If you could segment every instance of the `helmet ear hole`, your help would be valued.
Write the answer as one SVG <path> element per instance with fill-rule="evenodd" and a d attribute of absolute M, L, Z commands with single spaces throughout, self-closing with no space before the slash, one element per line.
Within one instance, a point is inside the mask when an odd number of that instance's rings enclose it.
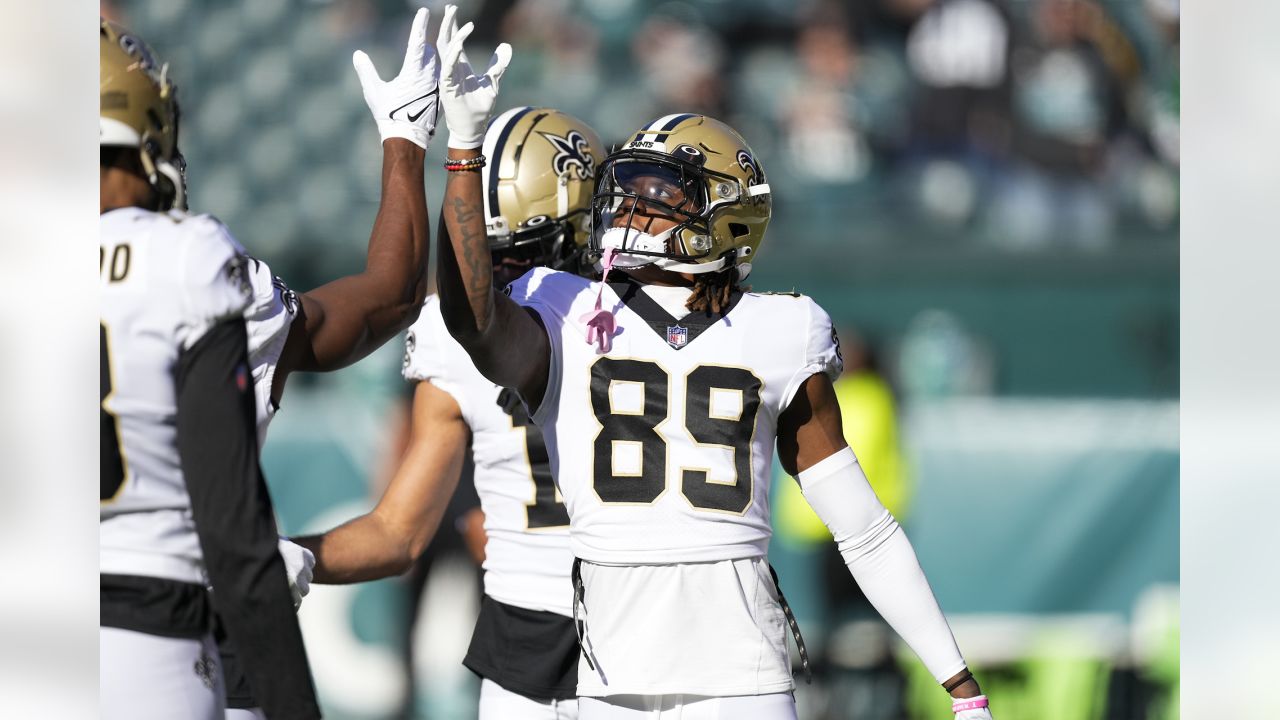
<path fill-rule="evenodd" d="M 749 234 L 750 230 L 747 225 L 740 223 L 729 223 L 728 228 L 730 232 L 735 239 Z"/>

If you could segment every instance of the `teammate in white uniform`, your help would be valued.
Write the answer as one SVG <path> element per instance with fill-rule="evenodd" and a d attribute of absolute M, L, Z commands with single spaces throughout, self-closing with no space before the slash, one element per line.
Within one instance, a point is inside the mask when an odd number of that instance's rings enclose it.
<path fill-rule="evenodd" d="M 576 690 L 579 650 L 572 620 L 568 518 L 554 485 L 541 435 L 514 394 L 483 378 L 443 325 L 436 298 L 431 297 L 407 338 L 404 378 L 416 383 L 412 438 L 403 462 L 375 510 L 321 536 L 296 539 L 316 552 L 316 582 L 360 582 L 406 571 L 426 547 L 457 484 L 469 436 L 474 470 L 474 482 L 484 515 L 484 594 L 480 614 L 464 664 L 481 676 L 480 720 L 572 720 L 577 714 Z M 579 121 L 553 109 L 518 107 L 497 117 L 484 135 L 483 146 L 498 161 L 483 171 L 485 223 L 496 285 L 503 286 L 535 264 L 574 271 L 586 241 L 587 217 L 595 170 L 605 153 L 596 133 Z M 454 32 L 446 14 L 445 30 Z"/>
<path fill-rule="evenodd" d="M 426 39 L 427 11 L 423 9 L 416 14 L 399 76 L 382 82 L 366 54 L 358 50 L 352 58 L 383 142 L 384 168 L 382 199 L 369 243 L 365 269 L 305 293 L 295 293 L 260 260 L 248 257 L 245 268 L 252 296 L 244 312 L 259 445 L 265 441 L 267 429 L 279 406 L 287 378 L 294 371 L 324 372 L 339 369 L 362 359 L 405 328 L 417 318 L 425 292 L 429 234 L 422 165 L 437 119 L 438 59 Z M 220 623 L 214 625 L 227 688 L 228 720 L 264 718 L 234 648 Z M 281 544 L 296 605 L 306 592 L 314 560 L 309 552 L 282 539 Z M 182 186 L 182 173 L 175 168 L 176 185 Z M 104 83 L 104 117 L 107 113 L 106 87 Z"/>
<path fill-rule="evenodd" d="M 787 614 L 764 558 L 769 534 L 767 495 L 773 446 L 833 535 L 851 571 L 866 594 L 953 697 L 960 718 L 991 718 L 985 699 L 967 670 L 908 540 L 871 490 L 841 432 L 840 416 L 831 381 L 841 367 L 830 319 L 805 297 L 750 294 L 739 289 L 763 238 L 770 213 L 769 187 L 755 154 L 729 126 L 704 116 L 680 113 L 650 122 L 603 163 L 593 201 L 592 249 L 601 256 L 602 283 L 539 269 L 512 285 L 510 298 L 493 290 L 487 256 L 479 252 L 477 224 L 483 189 L 475 176 L 450 174 L 444 204 L 450 244 L 440 248 L 439 294 L 444 323 L 488 379 L 519 391 L 544 433 L 552 466 L 571 518 L 571 546 L 582 562 L 578 610 L 586 613 L 579 679 L 580 715 L 584 718 L 795 718 L 785 641 Z M 488 99 L 473 81 L 452 86 L 442 83 L 442 102 L 450 132 L 471 135 Z M 441 49 L 446 77 L 460 53 L 460 40 Z M 480 151 L 450 148 L 451 162 L 479 162 Z"/>
<path fill-rule="evenodd" d="M 383 143 L 384 180 L 380 207 L 371 233 L 364 272 L 343 277 L 305 293 L 296 293 L 261 260 L 249 258 L 249 276 L 255 298 L 245 314 L 260 441 L 265 443 L 268 426 L 279 407 L 287 378 L 294 371 L 329 372 L 360 361 L 417 319 L 425 293 L 429 227 L 423 182 L 424 158 L 437 122 L 438 61 L 425 33 L 430 13 L 423 8 L 415 15 L 400 73 L 390 81 L 382 82 L 366 54 L 358 50 L 352 58 Z M 228 681 L 228 720 L 265 720 L 246 677 L 240 671 L 234 647 L 219 634 L 219 645 Z M 306 593 L 314 560 L 309 551 L 283 540 L 280 548 L 290 566 L 299 568 L 292 576 L 297 585 L 296 602 Z"/>
<path fill-rule="evenodd" d="M 101 709 L 104 717 L 216 720 L 224 713 L 224 683 L 210 628 L 213 605 L 223 616 L 228 633 L 245 651 L 247 674 L 266 688 L 261 701 L 273 718 L 320 718 L 280 553 L 270 500 L 260 471 L 243 314 L 252 297 L 242 250 L 217 220 L 168 209 L 183 204 L 182 171 L 176 143 L 178 113 L 172 85 L 146 45 L 119 26 L 102 21 L 100 25 L 101 106 L 100 275 L 101 302 L 100 625 Z"/>

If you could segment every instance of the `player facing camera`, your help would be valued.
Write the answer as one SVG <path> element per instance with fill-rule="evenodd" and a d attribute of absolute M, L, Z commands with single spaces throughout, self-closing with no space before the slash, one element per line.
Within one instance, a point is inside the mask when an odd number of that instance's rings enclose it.
<path fill-rule="evenodd" d="M 719 121 L 704 116 L 685 114 L 661 117 L 640 130 L 603 162 L 592 205 L 591 251 L 598 256 L 613 249 L 613 267 L 634 269 L 651 264 L 659 269 L 697 275 L 737 267 L 736 281 L 745 278 L 750 269 L 750 258 L 762 241 L 771 210 L 768 186 L 755 155 L 737 133 Z"/>

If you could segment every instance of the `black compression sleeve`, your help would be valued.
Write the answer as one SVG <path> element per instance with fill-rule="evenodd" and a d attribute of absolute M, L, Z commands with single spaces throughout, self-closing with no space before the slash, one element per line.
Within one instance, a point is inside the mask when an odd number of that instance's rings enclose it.
<path fill-rule="evenodd" d="M 247 343 L 244 321 L 238 319 L 218 324 L 180 357 L 176 374 L 178 447 L 203 555 L 212 586 L 214 604 L 240 654 L 249 680 L 268 717 L 307 720 L 321 717 L 278 545 L 278 538 L 271 502 L 259 465 L 252 381 L 247 361 Z"/>

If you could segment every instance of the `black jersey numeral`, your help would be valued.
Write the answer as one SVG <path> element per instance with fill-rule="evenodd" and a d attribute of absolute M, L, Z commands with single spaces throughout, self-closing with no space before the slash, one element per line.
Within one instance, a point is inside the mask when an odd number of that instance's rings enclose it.
<path fill-rule="evenodd" d="M 728 484 L 710 480 L 708 471 L 700 469 L 682 469 L 682 492 L 692 505 L 701 509 L 741 513 L 751 505 L 754 484 L 752 480 L 752 442 L 760 398 L 761 381 L 751 371 L 741 368 L 706 365 L 694 369 L 686 378 L 686 404 L 685 423 L 690 434 L 697 444 L 725 447 L 733 451 L 735 474 L 734 483 Z M 723 395 L 724 408 L 714 408 L 711 399 L 715 392 Z"/>
<path fill-rule="evenodd" d="M 125 479 L 126 468 L 121 450 L 119 438 L 118 419 L 106 409 L 106 402 L 113 392 L 112 368 L 106 327 L 100 322 L 100 502 L 112 500 L 116 497 Z"/>
<path fill-rule="evenodd" d="M 669 374 L 654 362 L 603 357 L 591 369 L 591 404 L 601 428 L 594 441 L 593 484 L 597 495 L 606 503 L 651 504 L 667 489 L 667 442 L 657 429 L 669 418 Z M 695 368 L 685 379 L 685 428 L 696 444 L 727 448 L 732 452 L 735 475 L 733 483 L 711 480 L 706 468 L 681 468 L 681 492 L 694 508 L 743 514 L 753 501 L 752 444 L 763 382 L 747 369 L 707 365 Z M 634 383 L 642 394 L 642 410 L 618 411 L 613 406 L 614 395 L 624 383 Z M 623 453 L 633 459 L 620 473 L 614 462 Z M 713 403 L 712 397 L 717 392 L 725 394 L 721 403 Z M 633 444 L 629 451 L 619 447 L 620 442 Z"/>
<path fill-rule="evenodd" d="M 667 419 L 669 376 L 659 365 L 648 361 L 604 357 L 597 361 L 591 368 L 591 401 L 595 417 L 602 427 L 594 442 L 594 487 L 601 500 L 612 503 L 651 503 L 665 491 L 666 442 L 655 428 Z M 628 383 L 642 394 L 642 410 L 637 413 L 615 412 L 612 406 L 612 390 Z M 614 458 L 628 446 L 633 451 L 639 450 L 638 468 L 627 467 L 621 474 L 614 466 Z"/>
<path fill-rule="evenodd" d="M 516 395 L 505 388 L 499 395 L 498 403 L 511 418 L 513 429 L 522 431 L 525 439 L 526 458 L 534 488 L 534 501 L 526 504 L 526 529 L 541 530 L 569 526 L 568 511 L 559 496 L 550 467 L 548 451 L 540 429 L 530 421 L 527 411 Z"/>

